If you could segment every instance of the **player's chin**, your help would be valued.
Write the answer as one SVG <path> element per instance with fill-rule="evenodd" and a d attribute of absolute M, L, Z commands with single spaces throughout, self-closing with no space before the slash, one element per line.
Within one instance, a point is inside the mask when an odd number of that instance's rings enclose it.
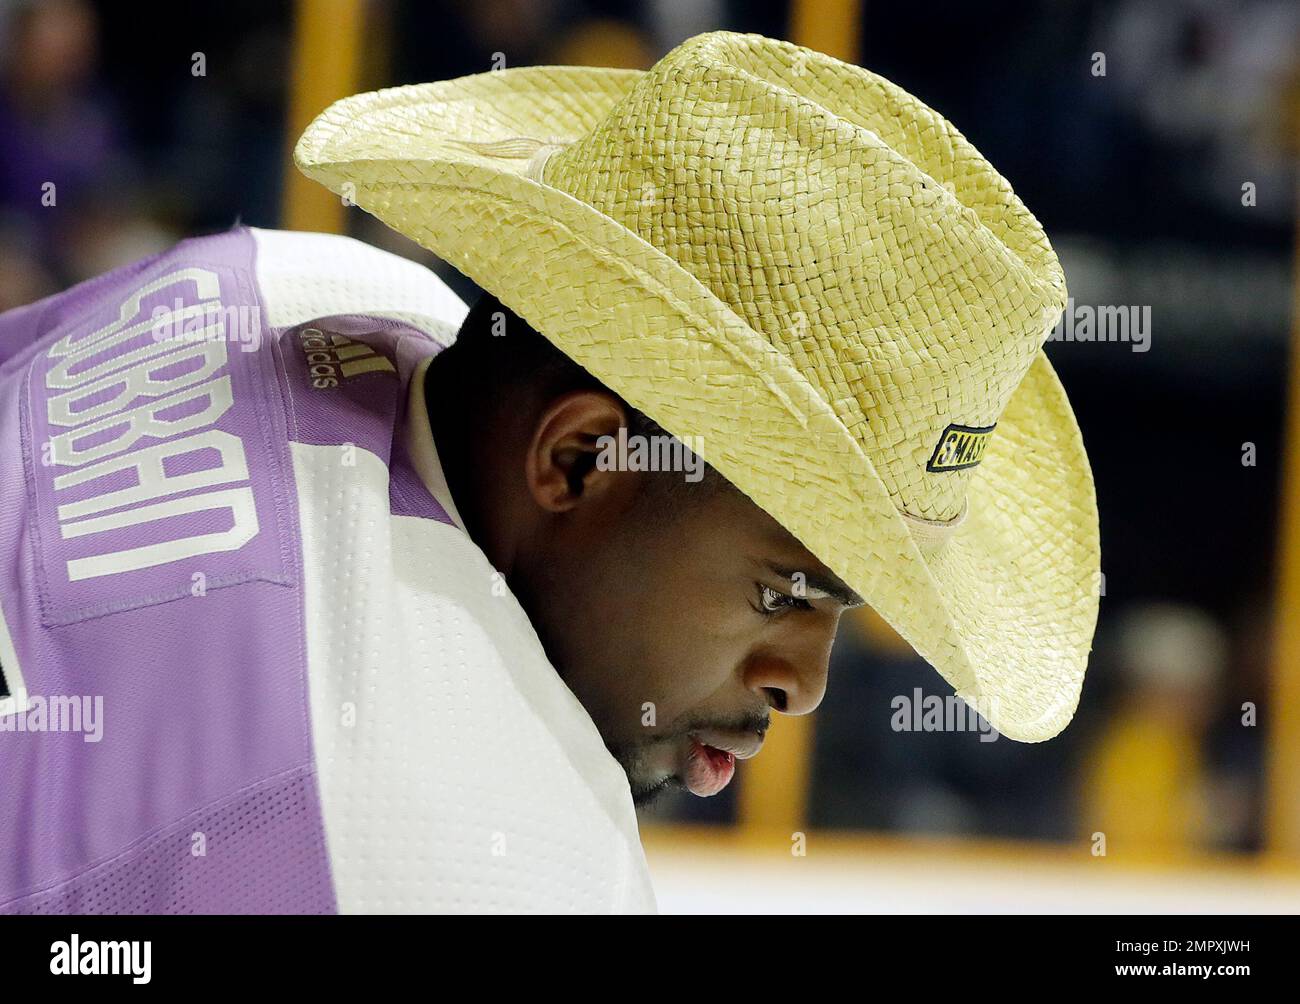
<path fill-rule="evenodd" d="M 634 805 L 639 808 L 651 806 L 669 791 L 679 790 L 684 787 L 683 782 L 675 775 L 666 775 L 654 779 L 642 780 L 630 779 L 630 787 Z"/>

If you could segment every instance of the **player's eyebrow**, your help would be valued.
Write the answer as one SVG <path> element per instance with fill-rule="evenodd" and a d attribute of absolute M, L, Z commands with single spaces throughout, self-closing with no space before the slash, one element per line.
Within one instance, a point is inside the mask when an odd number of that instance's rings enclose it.
<path fill-rule="evenodd" d="M 819 572 L 785 566 L 769 561 L 763 563 L 774 574 L 795 584 L 795 575 L 801 575 L 806 598 L 832 598 L 846 608 L 856 607 L 865 605 L 865 601 L 832 572 Z"/>

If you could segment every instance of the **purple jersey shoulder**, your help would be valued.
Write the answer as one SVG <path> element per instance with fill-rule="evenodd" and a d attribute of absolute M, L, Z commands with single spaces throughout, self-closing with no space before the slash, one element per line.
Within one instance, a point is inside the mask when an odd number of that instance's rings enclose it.
<path fill-rule="evenodd" d="M 0 912 L 330 912 L 335 906 L 311 746 L 306 686 L 301 547 L 290 442 L 368 449 L 389 463 L 393 511 L 449 521 L 412 473 L 400 435 L 411 374 L 438 345 L 410 326 L 377 318 L 333 317 L 285 329 L 268 329 L 252 233 L 239 228 L 196 240 L 0 317 L 0 604 L 8 644 L 0 652 L 0 759 Z"/>

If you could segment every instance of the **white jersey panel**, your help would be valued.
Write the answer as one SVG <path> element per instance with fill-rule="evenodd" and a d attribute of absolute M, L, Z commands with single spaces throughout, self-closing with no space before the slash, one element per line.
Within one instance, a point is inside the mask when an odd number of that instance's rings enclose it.
<path fill-rule="evenodd" d="M 427 332 L 443 345 L 450 345 L 469 308 L 435 273 L 422 265 L 345 236 L 250 228 L 257 246 L 256 271 L 268 315 L 265 322 L 268 327 L 290 326 L 318 317 L 336 314 L 370 314 L 402 320 Z"/>
<path fill-rule="evenodd" d="M 482 551 L 459 528 L 432 520 L 390 515 L 387 469 L 375 455 L 358 449 L 350 466 L 337 446 L 291 445 L 301 513 L 311 720 L 327 840 L 339 907 L 342 912 L 654 912 L 655 905 L 626 778 L 585 711 L 555 672 L 521 606 L 500 583 Z"/>

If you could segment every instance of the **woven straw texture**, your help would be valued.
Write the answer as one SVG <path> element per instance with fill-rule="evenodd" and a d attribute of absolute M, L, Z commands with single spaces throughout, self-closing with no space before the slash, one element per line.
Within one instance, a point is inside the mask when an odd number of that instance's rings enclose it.
<path fill-rule="evenodd" d="M 557 67 L 520 68 L 361 95 L 333 104 L 304 133 L 294 154 L 301 170 L 458 267 L 633 404 L 678 436 L 700 436 L 702 455 L 850 584 L 1006 736 L 1024 741 L 1049 739 L 1067 725 L 1077 705 L 1098 608 L 1099 544 L 1093 480 L 1072 410 L 1041 346 L 1065 303 L 1064 276 L 1042 229 L 999 174 L 943 117 L 880 76 L 804 48 L 754 35 L 714 32 L 690 38 L 647 71 Z M 979 466 L 931 471 L 928 462 L 949 425 L 995 429 Z"/>

